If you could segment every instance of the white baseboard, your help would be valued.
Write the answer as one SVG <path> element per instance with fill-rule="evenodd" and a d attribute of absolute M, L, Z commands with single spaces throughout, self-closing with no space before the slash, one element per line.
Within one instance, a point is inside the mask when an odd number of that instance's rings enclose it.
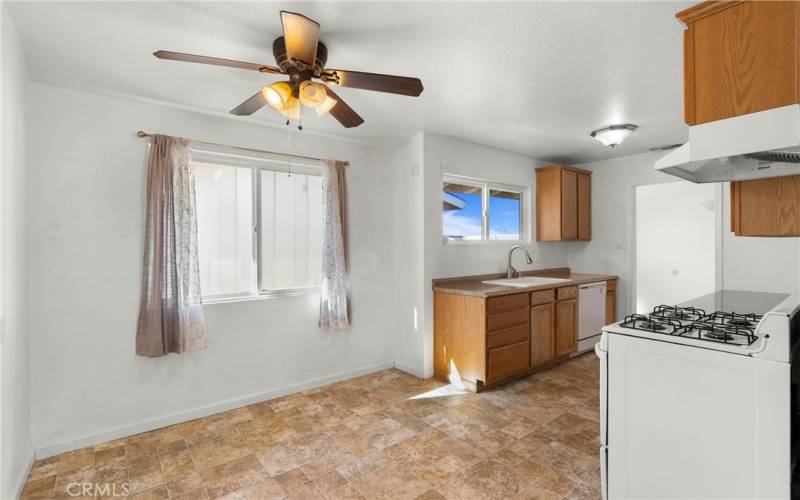
<path fill-rule="evenodd" d="M 45 458 L 77 449 L 95 445 L 195 419 L 244 406 L 261 402 L 294 393 L 327 385 L 360 376 L 394 367 L 395 363 L 391 361 L 384 362 L 299 383 L 259 393 L 247 395 L 173 414 L 65 441 L 41 446 L 36 449 L 35 455 L 37 459 Z"/>
<path fill-rule="evenodd" d="M 429 378 L 431 377 L 426 377 L 424 372 L 418 368 L 404 362 L 395 360 L 394 367 L 397 369 L 415 376 L 419 378 Z"/>
<path fill-rule="evenodd" d="M 34 453 L 33 449 L 30 449 L 28 455 L 28 459 L 25 467 L 23 468 L 21 476 L 17 479 L 15 487 L 11 490 L 14 498 L 20 498 L 23 489 L 26 483 L 34 462 Z"/>

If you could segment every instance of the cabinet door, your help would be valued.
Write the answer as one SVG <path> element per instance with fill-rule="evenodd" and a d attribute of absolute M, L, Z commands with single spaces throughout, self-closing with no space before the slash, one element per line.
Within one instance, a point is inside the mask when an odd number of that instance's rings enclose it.
<path fill-rule="evenodd" d="M 549 303 L 531 307 L 530 327 L 531 331 L 531 367 L 536 367 L 547 363 L 553 360 L 555 356 L 554 334 L 555 334 L 555 303 Z"/>
<path fill-rule="evenodd" d="M 487 383 L 493 382 L 504 379 L 527 372 L 529 368 L 529 361 L 530 349 L 528 341 L 488 350 L 488 378 Z"/>
<path fill-rule="evenodd" d="M 580 240 L 591 240 L 592 234 L 591 203 L 591 175 L 579 174 L 577 177 L 577 219 L 578 231 L 577 238 Z"/>
<path fill-rule="evenodd" d="M 607 290 L 606 295 L 606 321 L 605 321 L 607 325 L 615 322 L 616 318 L 616 290 Z"/>
<path fill-rule="evenodd" d="M 556 303 L 556 318 L 555 355 L 557 358 L 576 351 L 577 349 L 577 299 L 570 299 L 561 301 Z"/>
<path fill-rule="evenodd" d="M 568 170 L 561 170 L 561 240 L 576 240 L 578 236 L 578 173 Z"/>
<path fill-rule="evenodd" d="M 774 178 L 731 182 L 731 221 L 732 229 L 737 236 L 800 236 L 800 176 L 787 176 Z"/>
<path fill-rule="evenodd" d="M 797 79 L 798 63 L 798 2 L 766 1 L 744 2 L 704 2 L 676 15 L 689 27 L 684 37 L 686 124 L 694 125 L 791 104 L 800 101 L 800 86 Z"/>

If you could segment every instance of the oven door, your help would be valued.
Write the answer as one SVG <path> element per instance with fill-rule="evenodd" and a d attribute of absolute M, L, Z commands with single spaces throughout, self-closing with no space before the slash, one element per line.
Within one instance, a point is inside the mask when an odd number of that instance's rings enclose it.
<path fill-rule="evenodd" d="M 608 334 L 607 449 L 608 498 L 790 498 L 790 364 L 701 348 L 617 334 Z"/>

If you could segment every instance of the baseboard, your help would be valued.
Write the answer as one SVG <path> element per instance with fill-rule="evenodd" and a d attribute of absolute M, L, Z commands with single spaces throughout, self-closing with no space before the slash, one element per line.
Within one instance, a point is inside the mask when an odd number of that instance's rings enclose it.
<path fill-rule="evenodd" d="M 77 449 L 95 445 L 176 424 L 244 406 L 262 402 L 294 393 L 323 386 L 394 367 L 395 363 L 391 361 L 384 362 L 303 382 L 264 392 L 252 394 L 145 421 L 61 442 L 41 446 L 36 449 L 35 455 L 37 459 L 45 458 Z"/>
<path fill-rule="evenodd" d="M 15 486 L 12 490 L 14 494 L 13 498 L 20 498 L 24 487 L 26 483 L 34 462 L 34 450 L 30 448 L 28 455 L 28 459 L 26 465 L 23 469 L 21 477 L 18 478 Z"/>
<path fill-rule="evenodd" d="M 394 363 L 394 367 L 397 369 L 415 376 L 419 378 L 431 378 L 429 377 L 425 377 L 425 373 L 423 371 L 404 362 L 395 360 Z"/>

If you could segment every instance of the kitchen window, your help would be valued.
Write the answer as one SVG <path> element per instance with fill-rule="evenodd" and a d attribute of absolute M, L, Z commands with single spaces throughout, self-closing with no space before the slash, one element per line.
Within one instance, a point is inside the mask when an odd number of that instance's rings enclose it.
<path fill-rule="evenodd" d="M 269 295 L 288 295 L 318 292 L 321 281 L 322 229 L 322 192 L 320 167 L 308 164 L 299 165 L 277 161 L 218 154 L 206 151 L 193 151 L 196 170 L 196 189 L 200 280 L 204 299 L 220 300 Z"/>
<path fill-rule="evenodd" d="M 443 181 L 442 194 L 442 235 L 445 243 L 465 242 L 520 241 L 525 239 L 525 188 L 517 186 L 507 186 L 473 179 L 450 176 L 446 176 Z"/>

